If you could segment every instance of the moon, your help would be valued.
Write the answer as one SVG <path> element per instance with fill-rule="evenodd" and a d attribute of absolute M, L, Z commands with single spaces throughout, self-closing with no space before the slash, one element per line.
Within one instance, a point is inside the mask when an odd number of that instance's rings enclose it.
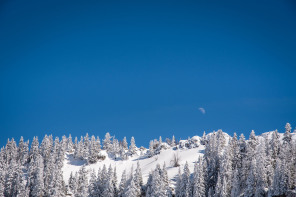
<path fill-rule="evenodd" d="M 204 114 L 206 113 L 205 109 L 201 107 L 198 108 L 201 113 Z"/>

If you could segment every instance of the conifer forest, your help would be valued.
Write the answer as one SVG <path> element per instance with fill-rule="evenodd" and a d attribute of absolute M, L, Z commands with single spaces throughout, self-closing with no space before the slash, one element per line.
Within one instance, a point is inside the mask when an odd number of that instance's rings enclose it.
<path fill-rule="evenodd" d="M 161 137 L 150 141 L 149 148 L 137 147 L 135 138 L 133 136 L 128 144 L 126 137 L 120 140 L 107 133 L 102 140 L 98 137 L 87 135 L 73 138 L 64 136 L 60 139 L 47 134 L 42 140 L 35 136 L 31 142 L 22 138 L 17 142 L 13 139 L 8 139 L 6 146 L 1 149 L 0 156 L 0 197 L 63 197 L 67 196 L 78 197 L 178 197 L 253 197 L 296 196 L 296 131 L 293 131 L 291 125 L 287 122 L 284 133 L 279 133 L 277 130 L 257 135 L 253 130 L 247 138 L 243 134 L 239 136 L 235 133 L 231 136 L 221 130 L 211 132 L 200 137 L 196 136 L 183 140 L 176 140 L 174 136 L 163 140 Z"/>

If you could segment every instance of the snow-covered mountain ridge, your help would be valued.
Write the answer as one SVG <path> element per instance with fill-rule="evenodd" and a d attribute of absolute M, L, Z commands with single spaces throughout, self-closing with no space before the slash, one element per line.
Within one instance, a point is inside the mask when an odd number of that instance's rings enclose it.
<path fill-rule="evenodd" d="M 187 161 L 192 172 L 194 167 L 194 161 L 195 163 L 198 159 L 200 155 L 201 157 L 204 153 L 205 146 L 200 143 L 200 137 L 195 136 L 189 140 L 195 140 L 195 143 L 193 144 L 187 140 L 181 140 L 178 146 L 172 147 L 169 146 L 165 143 L 162 144 L 168 148 L 166 149 L 162 149 L 159 154 L 149 157 L 146 155 L 149 150 L 150 149 L 146 149 L 141 153 L 138 149 L 136 153 L 125 160 L 117 160 L 109 157 L 105 150 L 102 150 L 101 153 L 107 158 L 94 164 L 89 164 L 85 161 L 77 160 L 72 155 L 67 153 L 63 168 L 62 168 L 65 181 L 68 181 L 71 171 L 76 172 L 79 170 L 82 165 L 86 165 L 86 169 L 93 169 L 96 171 L 106 165 L 108 168 L 110 164 L 113 168 L 116 167 L 118 175 L 118 181 L 120 181 L 122 172 L 126 170 L 129 174 L 132 166 L 136 167 L 138 161 L 142 170 L 144 182 L 147 182 L 148 176 L 151 171 L 155 169 L 157 164 L 163 165 L 165 163 L 167 167 L 169 179 L 174 180 L 174 179 L 178 172 L 178 168 L 172 167 L 172 163 L 171 161 L 175 153 L 180 157 L 180 165 L 181 169 Z M 186 145 L 190 145 L 194 147 L 186 147 Z"/>
<path fill-rule="evenodd" d="M 108 154 L 106 150 L 102 150 L 99 152 L 107 158 L 97 162 L 93 164 L 88 164 L 87 161 L 74 158 L 73 154 L 67 153 L 64 161 L 64 165 L 62 169 L 65 182 L 69 181 L 70 174 L 71 172 L 75 173 L 84 165 L 89 170 L 93 170 L 97 171 L 105 166 L 107 167 L 111 166 L 116 168 L 118 175 L 118 181 L 120 181 L 122 172 L 126 170 L 129 174 L 132 167 L 136 168 L 138 161 L 142 170 L 144 183 L 148 178 L 149 173 L 156 168 L 158 164 L 162 166 L 164 162 L 167 167 L 168 175 L 171 182 L 172 186 L 174 186 L 178 172 L 179 167 L 182 170 L 187 161 L 191 173 L 194 169 L 194 165 L 198 158 L 203 156 L 205 149 L 205 145 L 203 141 L 207 141 L 212 135 L 218 133 L 214 131 L 202 137 L 198 136 L 194 136 L 185 140 L 180 140 L 175 146 L 171 146 L 164 142 L 162 144 L 162 148 L 158 154 L 149 157 L 149 149 L 145 148 L 141 150 L 138 147 L 135 154 L 129 157 L 125 160 L 117 160 L 113 157 Z M 180 166 L 178 167 L 173 167 L 172 161 L 173 155 L 178 155 L 180 159 Z M 274 131 L 269 131 L 257 136 L 258 140 L 267 137 L 271 139 L 271 136 Z M 226 146 L 231 138 L 231 136 L 221 130 L 217 130 L 224 135 Z M 296 133 L 292 133 L 292 138 L 296 141 Z M 282 141 L 284 133 L 278 133 Z M 221 150 L 221 154 L 224 152 Z"/>
<path fill-rule="evenodd" d="M 0 150 L 0 196 L 8 197 L 13 196 L 33 197 L 48 196 L 103 197 L 107 196 L 114 197 L 131 197 L 135 196 L 158 197 L 186 196 L 190 197 L 201 196 L 215 197 L 220 196 L 270 196 L 289 195 L 296 192 L 296 131 L 292 132 L 290 124 L 286 123 L 285 133 L 278 133 L 277 130 L 269 132 L 256 136 L 254 131 L 251 132 L 248 141 L 243 134 L 238 137 L 235 133 L 232 137 L 220 130 L 201 136 L 194 136 L 185 140 L 176 141 L 174 137 L 163 141 L 161 137 L 150 141 L 149 148 L 137 147 L 135 139 L 131 137 L 130 144 L 124 137 L 121 141 L 107 133 L 102 141 L 99 137 L 85 135 L 79 139 L 63 136 L 61 140 L 46 135 L 39 144 L 38 136 L 34 138 L 31 144 L 22 138 L 17 145 L 14 139 L 8 140 L 7 145 Z"/>

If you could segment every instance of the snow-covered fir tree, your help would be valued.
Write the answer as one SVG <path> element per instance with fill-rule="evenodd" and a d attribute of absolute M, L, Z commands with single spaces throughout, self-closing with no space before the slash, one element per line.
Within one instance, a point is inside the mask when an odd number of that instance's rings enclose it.
<path fill-rule="evenodd" d="M 126 171 L 124 170 L 122 174 L 121 179 L 118 190 L 118 196 L 120 197 L 124 197 L 124 193 L 126 186 L 127 182 Z"/>
<path fill-rule="evenodd" d="M 202 157 L 201 156 L 195 164 L 193 176 L 192 187 L 192 196 L 195 197 L 202 197 L 206 195 L 205 192 L 205 183 L 204 176 L 205 178 L 204 165 L 204 161 Z"/>
<path fill-rule="evenodd" d="M 88 173 L 84 165 L 79 171 L 78 174 L 77 191 L 75 197 L 84 197 L 88 195 L 88 182 L 87 173 Z"/>
<path fill-rule="evenodd" d="M 131 155 L 135 154 L 136 152 L 137 147 L 136 146 L 134 137 L 132 135 L 130 143 L 129 152 Z"/>
<path fill-rule="evenodd" d="M 111 137 L 109 132 L 108 131 L 105 135 L 105 139 L 103 141 L 103 149 L 109 151 L 110 151 L 111 147 Z"/>

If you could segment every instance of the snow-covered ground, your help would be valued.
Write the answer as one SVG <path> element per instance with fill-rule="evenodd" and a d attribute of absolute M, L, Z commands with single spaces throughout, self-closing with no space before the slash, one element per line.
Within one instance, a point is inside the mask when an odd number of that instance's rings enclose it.
<path fill-rule="evenodd" d="M 165 163 L 169 178 L 171 180 L 170 184 L 175 184 L 175 179 L 178 174 L 179 167 L 174 167 L 171 161 L 175 153 L 180 157 L 180 167 L 181 171 L 182 171 L 186 162 L 188 162 L 190 171 L 193 172 L 195 163 L 198 159 L 198 158 L 204 154 L 205 146 L 200 143 L 201 139 L 199 136 L 193 136 L 192 138 L 185 140 L 180 140 L 178 144 L 178 148 L 169 146 L 165 143 L 163 143 L 165 148 L 160 151 L 160 154 L 155 155 L 149 158 L 145 153 L 149 150 L 145 149 L 140 152 L 140 150 L 137 151 L 137 155 L 130 157 L 126 160 L 116 160 L 111 157 L 109 157 L 105 150 L 101 150 L 101 154 L 106 156 L 106 159 L 98 162 L 94 164 L 88 164 L 85 160 L 74 159 L 72 154 L 67 154 L 64 163 L 63 169 L 63 174 L 65 182 L 67 183 L 70 176 L 71 172 L 73 172 L 73 176 L 84 164 L 88 170 L 94 169 L 96 172 L 106 164 L 107 169 L 111 164 L 112 168 L 116 167 L 117 175 L 118 182 L 120 182 L 122 173 L 125 169 L 128 175 L 130 174 L 131 168 L 136 169 L 138 161 L 142 170 L 143 179 L 144 183 L 146 183 L 150 172 L 156 168 L 157 164 L 161 165 L 162 168 Z M 269 139 L 271 139 L 272 131 L 261 134 L 258 139 L 268 136 Z M 227 145 L 231 136 L 225 133 L 224 132 L 226 143 Z M 292 138 L 296 140 L 296 133 L 292 133 Z M 207 140 L 212 133 L 209 133 L 206 137 Z M 279 133 L 281 139 L 283 138 L 283 134 Z"/>
<path fill-rule="evenodd" d="M 142 170 L 143 179 L 144 183 L 146 183 L 150 171 L 154 170 L 158 163 L 162 168 L 165 162 L 168 173 L 169 178 L 172 184 L 176 183 L 175 182 L 175 178 L 178 173 L 178 167 L 173 167 L 171 160 L 176 153 L 180 158 L 180 165 L 181 171 L 187 161 L 191 172 L 193 172 L 195 162 L 198 160 L 199 156 L 203 155 L 205 147 L 202 145 L 198 145 L 198 147 L 192 148 L 186 148 L 178 149 L 170 147 L 170 148 L 165 150 L 161 150 L 160 154 L 154 156 L 150 158 L 144 155 L 141 156 L 139 151 L 138 155 L 131 157 L 127 160 L 115 160 L 107 156 L 105 160 L 96 162 L 95 164 L 88 164 L 82 160 L 78 160 L 74 159 L 72 155 L 68 154 L 67 153 L 63 168 L 63 173 L 65 182 L 67 183 L 71 173 L 71 170 L 74 173 L 78 171 L 81 167 L 81 166 L 85 164 L 87 170 L 93 169 L 97 172 L 99 168 L 102 168 L 104 164 L 108 168 L 110 164 L 112 167 L 116 167 L 118 182 L 121 180 L 122 171 L 126 170 L 127 173 L 130 173 L 132 166 L 136 168 L 138 161 Z M 104 151 L 101 153 L 106 155 L 108 154 Z M 194 138 L 198 137 L 191 138 L 197 140 Z"/>

